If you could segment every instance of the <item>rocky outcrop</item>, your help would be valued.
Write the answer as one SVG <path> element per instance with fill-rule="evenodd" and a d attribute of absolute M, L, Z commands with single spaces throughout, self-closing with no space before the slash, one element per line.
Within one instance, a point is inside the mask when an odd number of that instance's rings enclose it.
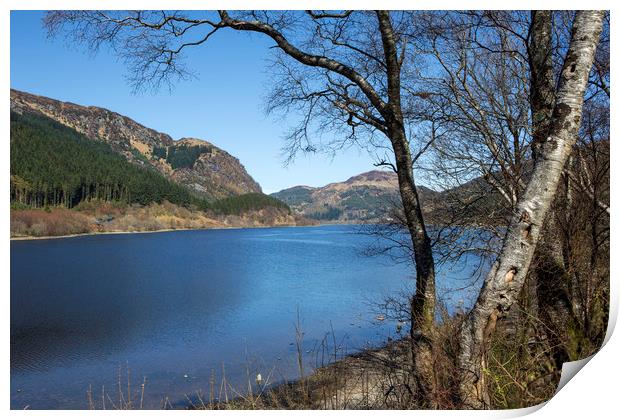
<path fill-rule="evenodd" d="M 247 174 L 238 159 L 208 142 L 203 140 L 192 138 L 183 138 L 167 148 L 170 156 L 170 150 L 197 149 L 199 153 L 191 166 L 180 166 L 172 169 L 170 176 L 175 181 L 202 193 L 209 194 L 218 198 L 222 198 L 232 195 L 238 195 L 250 192 L 262 192 L 259 184 Z"/>

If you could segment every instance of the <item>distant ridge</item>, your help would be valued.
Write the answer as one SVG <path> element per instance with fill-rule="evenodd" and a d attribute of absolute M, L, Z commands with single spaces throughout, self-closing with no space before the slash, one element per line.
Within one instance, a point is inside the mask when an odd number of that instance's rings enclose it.
<path fill-rule="evenodd" d="M 387 171 L 374 170 L 350 177 L 346 181 L 333 183 L 318 188 L 303 186 L 296 186 L 277 192 L 271 195 L 288 204 L 294 212 L 307 218 L 325 221 L 348 223 L 381 221 L 395 203 L 400 203 L 397 175 L 393 172 Z M 420 193 L 424 196 L 432 196 L 436 192 L 421 186 Z"/>
<path fill-rule="evenodd" d="M 388 221 L 393 210 L 400 207 L 397 174 L 391 171 L 374 170 L 350 177 L 346 181 L 333 183 L 320 187 L 296 186 L 271 194 L 273 196 L 288 204 L 295 213 L 310 219 L 335 223 L 373 223 Z M 460 186 L 442 191 L 437 191 L 421 185 L 417 186 L 422 208 L 428 223 L 450 222 L 456 217 L 462 220 L 470 216 L 479 219 L 506 215 L 506 210 L 501 206 L 502 201 L 495 191 L 482 178 L 476 178 Z M 457 215 L 453 214 L 451 208 L 462 208 L 467 203 L 467 211 Z"/>

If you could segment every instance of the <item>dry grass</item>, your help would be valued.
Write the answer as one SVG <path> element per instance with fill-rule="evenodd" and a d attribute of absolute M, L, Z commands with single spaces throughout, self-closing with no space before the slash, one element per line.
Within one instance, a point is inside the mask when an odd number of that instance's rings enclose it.
<path fill-rule="evenodd" d="M 385 346 L 348 355 L 344 342 L 338 339 L 333 331 L 325 335 L 322 341 L 311 349 L 304 348 L 302 342 L 303 333 L 298 320 L 295 337 L 296 351 L 294 356 L 298 380 L 288 381 L 278 375 L 277 367 L 259 369 L 247 361 L 245 385 L 234 387 L 227 378 L 223 363 L 216 382 L 216 372 L 212 371 L 206 392 L 198 391 L 191 395 L 185 395 L 185 401 L 175 402 L 166 397 L 158 401 L 149 401 L 149 408 L 211 410 L 302 409 L 330 410 L 339 409 L 416 409 L 411 371 L 410 342 L 408 338 L 388 341 Z M 147 407 L 144 398 L 144 388 L 147 384 L 146 377 L 142 379 L 140 386 L 132 390 L 128 368 L 126 378 L 122 377 L 120 369 L 117 386 L 110 395 L 104 389 L 94 394 L 92 387 L 87 390 L 89 408 L 94 409 L 135 409 Z M 439 407 L 445 409 L 456 408 L 454 401 L 454 362 L 446 357 L 446 349 L 441 347 L 453 343 L 455 322 L 443 325 L 439 330 L 435 360 L 438 389 L 436 397 Z M 314 361 L 314 366 L 309 370 L 309 360 Z M 260 378 L 256 376 L 257 371 L 262 373 Z"/>
<path fill-rule="evenodd" d="M 85 215 L 66 209 L 59 208 L 48 211 L 42 210 L 11 210 L 11 237 L 28 236 L 56 236 L 78 234 L 92 232 L 92 227 L 91 218 Z"/>
<path fill-rule="evenodd" d="M 240 215 L 218 216 L 197 210 L 192 210 L 167 202 L 159 204 L 155 203 L 145 206 L 96 201 L 86 201 L 70 210 L 60 207 L 43 210 L 21 209 L 11 209 L 11 237 L 38 237 L 71 235 L 87 233 L 114 232 L 140 232 L 164 230 L 193 229 L 205 229 L 219 227 L 257 227 L 306 225 L 311 223 L 306 220 L 300 219 L 276 209 L 268 208 Z"/>

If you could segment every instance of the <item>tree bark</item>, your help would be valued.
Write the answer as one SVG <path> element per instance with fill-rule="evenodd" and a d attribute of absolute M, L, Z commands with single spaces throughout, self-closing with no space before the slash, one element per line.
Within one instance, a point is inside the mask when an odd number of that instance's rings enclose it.
<path fill-rule="evenodd" d="M 435 300 L 435 273 L 431 242 L 426 229 L 413 173 L 413 164 L 408 141 L 406 137 L 401 104 L 401 94 L 400 67 L 394 34 L 388 11 L 376 11 L 380 29 L 387 70 L 388 112 L 385 113 L 388 134 L 394 153 L 401 199 L 408 230 L 412 241 L 416 272 L 416 293 L 411 299 L 411 331 L 413 374 L 416 387 L 414 398 L 418 407 L 433 407 L 434 376 L 433 370 L 432 346 L 434 330 Z"/>
<path fill-rule="evenodd" d="M 413 375 L 416 387 L 415 396 L 416 405 L 421 408 L 428 407 L 434 407 L 434 400 L 433 393 L 435 389 L 433 367 L 433 353 L 432 349 L 434 334 L 435 298 L 435 273 L 431 242 L 427 233 L 421 210 L 421 205 L 413 176 L 411 154 L 404 134 L 395 133 L 390 137 L 395 153 L 400 195 L 408 229 L 413 245 L 416 274 L 416 291 L 410 302 L 411 318 L 411 325 L 410 332 L 412 348 Z"/>
<path fill-rule="evenodd" d="M 527 282 L 528 287 L 527 291 L 529 306 L 525 308 L 529 316 L 535 319 L 541 319 L 547 327 L 545 333 L 553 351 L 553 358 L 557 368 L 561 369 L 562 363 L 567 361 L 564 334 L 570 315 L 570 303 L 566 289 L 566 269 L 563 248 L 564 237 L 560 233 L 553 213 L 545 221 L 539 240 L 540 244 L 537 248 L 533 257 L 533 268 L 528 274 Z M 530 37 L 527 50 L 530 70 L 530 102 L 532 125 L 532 138 L 531 147 L 534 160 L 536 160 L 549 131 L 555 100 L 555 80 L 553 72 L 551 30 L 552 32 L 552 11 L 531 11 Z M 556 206 L 563 201 L 556 195 L 554 213 L 560 209 Z"/>
<path fill-rule="evenodd" d="M 545 141 L 550 125 L 555 99 L 555 83 L 553 71 L 551 35 L 552 27 L 552 12 L 547 10 L 531 12 L 530 36 L 527 50 L 530 72 L 530 103 L 532 126 L 532 149 L 535 160 L 540 147 Z"/>
<path fill-rule="evenodd" d="M 602 29 L 603 11 L 578 11 L 575 16 L 570 44 L 563 65 L 556 100 L 547 135 L 540 147 L 534 166 L 533 174 L 517 206 L 507 230 L 503 245 L 497 260 L 486 278 L 476 303 L 464 321 L 461 331 L 458 362 L 461 372 L 459 392 L 462 406 L 473 408 L 488 408 L 490 403 L 486 380 L 487 363 L 486 358 L 488 340 L 495 328 L 497 320 L 505 315 L 516 299 L 522 287 L 538 242 L 542 226 L 558 186 L 564 165 L 567 160 L 576 141 L 581 119 L 583 99 L 598 40 Z"/>

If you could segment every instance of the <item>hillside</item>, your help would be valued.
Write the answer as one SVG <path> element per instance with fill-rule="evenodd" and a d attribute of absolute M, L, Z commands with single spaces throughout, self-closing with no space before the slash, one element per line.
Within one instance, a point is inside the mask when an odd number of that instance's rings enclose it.
<path fill-rule="evenodd" d="M 397 175 L 392 172 L 375 170 L 354 176 L 343 182 L 332 183 L 322 187 L 296 186 L 271 194 L 275 197 L 288 204 L 295 214 L 319 221 L 335 223 L 369 223 L 386 221 L 394 210 L 400 208 Z M 424 186 L 417 186 L 426 220 L 431 223 L 469 223 L 473 222 L 488 224 L 494 219 L 506 217 L 506 211 L 502 206 L 502 199 L 484 180 L 477 178 L 460 186 L 442 191 L 435 191 Z"/>
<path fill-rule="evenodd" d="M 261 193 L 261 187 L 247 172 L 239 160 L 225 151 L 206 141 L 198 139 L 182 139 L 176 142 L 168 135 L 148 128 L 123 115 L 102 108 L 91 106 L 82 106 L 11 89 L 11 111 L 17 114 L 33 113 L 45 116 L 77 131 L 92 140 L 105 142 L 115 152 L 134 165 L 154 169 L 168 179 L 186 187 L 202 197 L 212 200 L 248 193 Z"/>
<path fill-rule="evenodd" d="M 297 186 L 274 193 L 271 195 L 288 204 L 295 213 L 311 219 L 332 222 L 348 223 L 361 222 L 371 222 L 381 220 L 389 210 L 399 203 L 398 184 L 396 173 L 376 170 L 354 176 L 343 182 L 334 183 L 318 188 L 303 186 Z M 422 201 L 429 201 L 437 193 L 425 187 L 418 187 Z"/>
<path fill-rule="evenodd" d="M 221 227 L 291 225 L 304 222 L 294 217 L 286 204 L 274 198 L 258 192 L 252 192 L 209 201 L 189 188 L 166 177 L 150 165 L 135 165 L 115 151 L 109 143 L 92 140 L 75 130 L 41 114 L 24 111 L 20 114 L 11 111 L 10 138 L 10 165 L 11 237 L 26 237 L 54 236 L 87 233 Z M 182 149 L 180 154 L 173 145 L 168 151 L 175 166 L 182 168 L 187 162 L 186 151 Z"/>

